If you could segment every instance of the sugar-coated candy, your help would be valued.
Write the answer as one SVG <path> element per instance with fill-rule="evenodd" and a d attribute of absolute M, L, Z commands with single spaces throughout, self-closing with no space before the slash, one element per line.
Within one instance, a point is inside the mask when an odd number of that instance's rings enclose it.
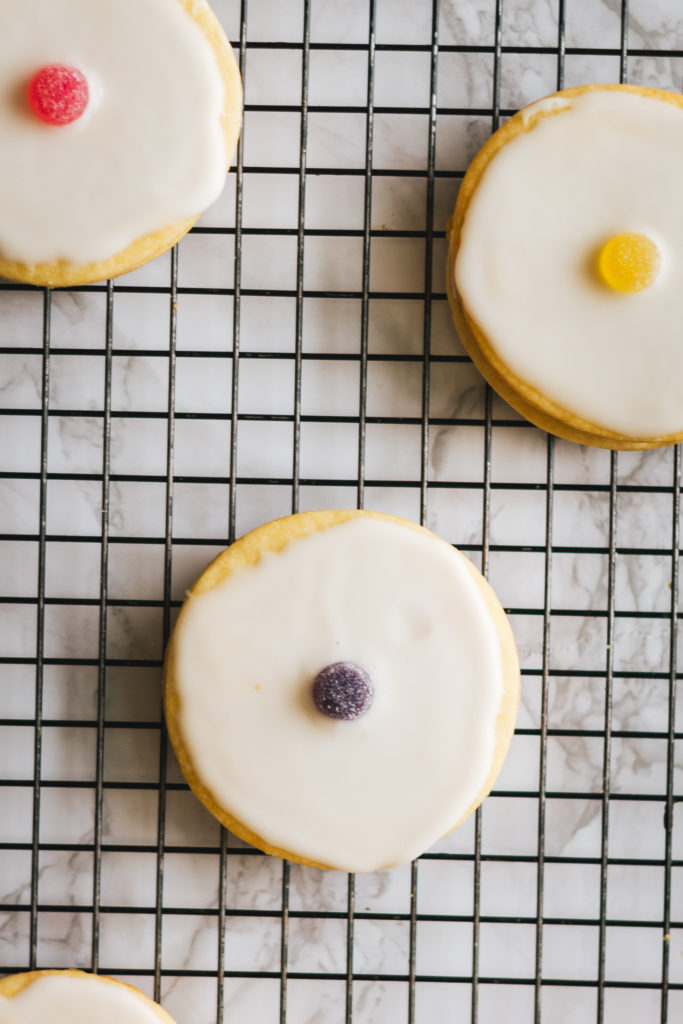
<path fill-rule="evenodd" d="M 598 270 L 603 282 L 616 291 L 630 293 L 641 291 L 651 286 L 657 278 L 660 268 L 660 255 L 654 242 L 645 235 L 632 232 L 625 232 L 610 239 L 601 249 L 598 259 Z"/>
<path fill-rule="evenodd" d="M 64 126 L 72 123 L 83 115 L 89 100 L 89 90 L 86 78 L 79 70 L 65 65 L 53 64 L 42 68 L 32 77 L 28 91 L 29 102 L 33 111 L 40 120 L 52 126 Z"/>
<path fill-rule="evenodd" d="M 363 715 L 370 707 L 374 694 L 374 687 L 368 674 L 362 667 L 350 662 L 337 662 L 324 667 L 316 676 L 313 685 L 313 699 L 319 711 L 330 718 L 347 721 L 352 721 Z"/>

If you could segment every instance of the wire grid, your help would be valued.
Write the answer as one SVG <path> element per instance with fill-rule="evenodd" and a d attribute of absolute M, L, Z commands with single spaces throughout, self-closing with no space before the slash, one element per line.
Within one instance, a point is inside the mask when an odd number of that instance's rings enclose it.
<path fill-rule="evenodd" d="M 30 841 L 16 841 L 0 828 L 0 858 L 27 854 L 31 875 L 0 907 L 3 971 L 75 965 L 132 979 L 174 1011 L 173 990 L 180 982 L 205 983 L 206 1007 L 192 987 L 177 1011 L 180 1021 L 376 1022 L 403 1019 L 421 1024 L 461 1021 L 677 1020 L 683 1013 L 683 975 L 669 952 L 683 918 L 675 919 L 673 886 L 683 855 L 676 856 L 674 832 L 677 652 L 680 459 L 678 448 L 637 462 L 657 470 L 631 473 L 631 456 L 600 453 L 600 481 L 556 477 L 558 450 L 564 461 L 590 456 L 538 433 L 482 388 L 483 401 L 465 415 L 435 416 L 431 409 L 435 375 L 464 373 L 470 362 L 462 352 L 432 352 L 435 311 L 446 306 L 438 253 L 446 234 L 435 222 L 437 184 L 461 180 L 466 166 L 437 168 L 437 122 L 443 114 L 484 119 L 491 130 L 513 111 L 501 106 L 501 71 L 504 54 L 540 55 L 556 61 L 555 87 L 564 86 L 566 56 L 617 60 L 619 81 L 626 81 L 631 58 L 681 58 L 683 50 L 629 49 L 629 2 L 622 0 L 618 47 L 567 47 L 564 35 L 570 0 L 558 0 L 554 45 L 503 45 L 504 0 L 490 4 L 492 37 L 473 45 L 439 41 L 448 2 L 423 2 L 431 25 L 429 43 L 378 43 L 376 0 L 367 3 L 367 42 L 311 41 L 315 0 L 290 5 L 301 27 L 298 42 L 251 40 L 247 24 L 260 0 L 242 0 L 234 41 L 247 91 L 247 146 L 250 112 L 293 113 L 299 118 L 299 167 L 245 164 L 241 142 L 234 170 L 234 227 L 197 226 L 191 236 L 234 236 L 234 282 L 228 287 L 181 284 L 178 248 L 172 252 L 167 282 L 135 284 L 135 277 L 72 291 L 101 297 L 105 305 L 105 347 L 50 345 L 56 292 L 42 291 L 42 345 L 17 345 L 4 333 L 1 354 L 40 360 L 39 402 L 5 408 L 4 414 L 41 424 L 39 471 L 3 470 L 0 482 L 33 481 L 39 506 L 37 530 L 7 529 L 0 542 L 37 544 L 37 586 L 24 597 L 3 589 L 2 603 L 35 610 L 35 652 L 0 659 L 8 672 L 24 668 L 34 680 L 35 714 L 6 714 L 0 721 L 3 733 L 33 729 L 32 770 L 23 779 L 8 771 L 0 795 L 30 793 Z M 467 840 L 430 851 L 408 869 L 409 899 L 402 909 L 374 909 L 363 879 L 335 876 L 336 906 L 322 899 L 327 881 L 308 871 L 312 900 L 292 904 L 292 886 L 301 884 L 302 870 L 243 847 L 223 830 L 207 843 L 169 837 L 169 802 L 187 789 L 169 766 L 167 737 L 160 714 L 134 721 L 107 714 L 107 698 L 125 674 L 151 669 L 157 689 L 161 658 L 112 655 L 112 613 L 150 609 L 159 612 L 164 643 L 180 600 L 172 582 L 180 544 L 198 550 L 195 569 L 205 561 L 203 548 L 231 542 L 238 532 L 240 494 L 245 486 L 276 488 L 290 511 L 329 503 L 329 489 L 354 494 L 356 504 L 400 501 L 402 491 L 418 496 L 415 518 L 432 527 L 439 490 L 453 503 L 473 497 L 478 506 L 479 538 L 471 542 L 455 529 L 453 539 L 488 573 L 496 556 L 538 556 L 543 597 L 535 603 L 508 602 L 513 628 L 527 618 L 541 623 L 535 659 L 524 665 L 524 688 L 538 699 L 537 721 L 521 720 L 514 743 L 533 739 L 537 787 L 500 784 L 473 820 Z M 201 361 L 208 353 L 177 345 L 179 308 L 186 296 L 231 296 L 233 321 L 221 324 L 232 369 L 228 412 L 177 412 L 178 360 Z M 125 294 L 159 295 L 166 307 L 168 389 L 165 409 L 120 411 L 113 400 L 116 358 L 159 357 L 159 351 L 115 346 L 114 318 Z M 361 54 L 367 61 L 367 91 L 364 105 L 309 104 L 310 65 L 317 51 Z M 364 117 L 365 159 L 363 167 L 311 166 L 308 157 L 309 115 L 351 114 Z M 363 186 L 362 228 L 309 228 L 306 216 L 307 183 L 316 176 L 359 177 Z M 490 106 L 452 108 L 437 105 L 439 57 L 444 54 L 483 54 L 493 60 Z M 305 413 L 301 389 L 307 361 L 350 362 L 358 371 L 357 414 Z M 316 237 L 360 240 L 361 288 L 350 290 L 305 288 L 305 248 Z M 423 54 L 430 87 L 428 107 L 379 107 L 374 100 L 378 53 Z M 360 304 L 358 345 L 346 354 L 305 351 L 305 303 L 312 298 Z M 373 156 L 377 115 L 418 115 L 428 119 L 426 166 L 418 170 L 383 168 Z M 289 350 L 277 353 L 240 348 L 244 298 L 275 296 L 294 300 L 294 329 Z M 296 238 L 295 288 L 243 288 L 243 244 L 250 234 Z M 297 227 L 249 227 L 242 225 L 246 176 L 293 175 L 297 185 Z M 290 105 L 249 103 L 249 56 L 261 50 L 301 53 L 301 101 Z M 103 408 L 51 408 L 51 359 L 104 355 Z M 58 415 L 102 423 L 101 469 L 93 473 L 50 469 L 51 420 Z M 378 239 L 424 239 L 423 287 L 415 291 L 382 291 L 371 288 L 371 250 Z M 119 472 L 112 468 L 113 426 L 126 418 L 165 424 L 165 472 Z M 163 547 L 163 596 L 127 599 L 111 595 L 112 555 L 120 544 Z M 61 544 L 95 545 L 99 550 L 98 596 L 50 597 L 47 586 L 49 548 Z M 421 415 L 372 415 L 368 410 L 369 374 L 383 360 L 419 367 Z M 240 412 L 240 382 L 253 359 L 293 367 L 293 412 L 264 414 Z M 397 177 L 425 181 L 423 230 L 373 228 L 373 182 Z M 348 423 L 357 430 L 356 475 L 338 471 L 333 452 L 328 476 L 302 474 L 302 428 Z M 160 485 L 164 491 L 163 531 L 124 537 L 112 529 L 112 488 L 127 483 Z M 385 354 L 371 349 L 372 302 L 421 302 L 421 353 Z M 217 422 L 229 437 L 224 473 L 176 473 L 176 429 L 185 421 Z M 251 475 L 239 471 L 241 438 L 249 421 L 281 424 L 292 431 L 290 473 Z M 368 435 L 373 426 L 409 426 L 419 431 L 419 473 L 388 478 L 368 475 Z M 227 487 L 224 534 L 177 537 L 173 501 L 183 484 Z M 97 487 L 101 529 L 96 535 L 48 530 L 48 489 L 57 480 Z M 618 562 L 630 556 L 667 563 L 669 594 L 652 612 L 619 608 Z M 550 801 L 599 805 L 599 843 L 591 853 L 577 845 L 558 855 L 546 849 Z M 96 657 L 52 656 L 46 653 L 46 619 L 51 608 L 92 608 L 97 626 Z M 600 608 L 558 603 L 555 588 L 562 556 L 599 555 L 606 568 L 606 600 Z M 96 672 L 96 712 L 87 718 L 45 714 L 45 678 L 51 667 Z M 553 536 L 557 498 L 591 493 L 606 510 L 606 544 L 560 543 Z M 595 790 L 548 786 L 553 741 L 573 738 L 600 745 L 600 781 Z M 613 786 L 614 742 L 665 743 L 665 784 L 653 790 Z M 95 815 L 87 840 L 47 842 L 40 835 L 51 790 L 89 792 Z M 85 729 L 95 734 L 93 775 L 44 778 L 46 731 Z M 139 745 L 158 732 L 158 759 L 153 779 L 122 781 L 107 778 L 106 747 L 118 730 L 139 730 Z M 606 637 L 601 668 L 553 667 L 551 638 L 563 623 L 597 620 Z M 608 911 L 608 876 L 619 867 L 630 873 L 654 867 L 663 888 L 662 904 L 650 914 Z M 215 900 L 167 906 L 168 870 L 174 857 L 218 858 Z M 665 696 L 657 726 L 613 728 L 613 692 L 621 680 L 659 683 Z M 154 840 L 125 842 L 107 832 L 107 799 L 112 792 L 155 796 Z M 509 492 L 521 497 L 520 516 L 541 496 L 544 535 L 540 544 L 492 541 L 493 505 Z M 108 903 L 103 898 L 106 857 L 145 854 L 155 897 Z M 666 665 L 640 671 L 616 662 L 620 619 L 627 631 L 637 620 L 666 630 Z M 554 868 L 597 875 L 597 905 L 591 913 L 547 912 L 547 874 Z M 646 832 L 663 813 L 663 848 L 658 855 L 612 851 L 609 820 L 622 803 L 633 804 Z M 636 544 L 618 543 L 619 509 L 627 500 L 667 502 L 671 534 Z M 558 680 L 597 682 L 602 718 L 554 728 L 550 705 Z M 105 950 L 103 927 L 115 914 L 153 922 L 153 957 L 125 963 Z M 169 931 L 182 916 L 210 919 L 215 943 L 201 967 L 169 965 Z M 479 438 L 467 450 L 480 466 L 474 475 L 435 480 L 430 468 L 434 435 L 443 428 Z M 525 913 L 486 903 L 486 871 L 500 866 L 531 871 L 534 911 Z M 45 857 L 86 858 L 87 893 L 66 903 L 40 896 Z M 324 955 L 311 967 L 292 962 L 292 933 L 304 922 L 339 928 L 344 951 L 331 967 Z M 433 968 L 420 954 L 429 927 L 466 927 L 469 961 L 464 968 Z M 506 827 L 533 830 L 536 849 L 487 853 L 482 833 L 488 808 L 508 803 L 516 808 Z M 543 440 L 543 479 L 494 477 L 493 448 L 511 430 L 511 452 Z M 235 919 L 248 929 L 264 922 L 277 930 L 278 964 L 235 964 Z M 564 953 L 565 969 L 548 970 L 548 938 L 556 927 L 591 931 L 592 973 L 575 972 L 571 943 Z M 437 904 L 421 909 L 427 871 L 435 866 L 468 870 L 457 913 Z M 389 956 L 358 965 L 359 929 L 400 926 L 406 955 L 399 970 Z M 230 896 L 233 873 L 262 871 L 265 863 L 278 890 L 277 905 L 236 905 Z M 486 942 L 511 949 L 531 928 L 533 970 L 492 970 Z M 85 940 L 40 943 L 50 915 L 84 915 Z M 609 935 L 624 931 L 634 951 L 621 971 L 608 962 Z M 633 966 L 654 935 L 658 976 L 640 976 Z M 265 1002 L 239 1002 L 245 986 L 269 982 Z M 0 301 L 32 290 L 3 282 Z M 520 801 L 533 810 L 516 821 Z M 277 22 L 277 7 L 263 3 Z"/>

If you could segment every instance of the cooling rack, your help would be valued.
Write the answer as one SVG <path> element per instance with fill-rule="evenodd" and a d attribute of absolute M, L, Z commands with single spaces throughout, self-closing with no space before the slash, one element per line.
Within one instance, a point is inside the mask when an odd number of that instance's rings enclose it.
<path fill-rule="evenodd" d="M 683 1020 L 683 832 L 680 821 L 680 724 L 676 719 L 680 473 L 678 448 L 636 455 L 592 451 L 554 440 L 524 422 L 484 386 L 454 335 L 444 293 L 445 226 L 467 163 L 493 128 L 526 101 L 583 81 L 627 81 L 680 89 L 683 29 L 675 0 L 605 3 L 594 0 L 348 0 L 222 0 L 214 5 L 238 54 L 245 86 L 245 129 L 224 196 L 171 255 L 113 283 L 53 292 L 0 283 L 2 445 L 0 451 L 0 973 L 39 967 L 79 967 L 121 976 L 161 1001 L 181 1024 L 374 1024 L 654 1022 Z M 513 746 L 495 790 L 469 822 L 406 869 L 357 877 L 306 869 L 261 855 L 218 828 L 188 792 L 169 749 L 159 707 L 162 649 L 186 587 L 217 550 L 250 527 L 291 510 L 359 505 L 418 519 L 457 545 L 490 577 L 509 613 L 523 663 L 523 701 Z"/>

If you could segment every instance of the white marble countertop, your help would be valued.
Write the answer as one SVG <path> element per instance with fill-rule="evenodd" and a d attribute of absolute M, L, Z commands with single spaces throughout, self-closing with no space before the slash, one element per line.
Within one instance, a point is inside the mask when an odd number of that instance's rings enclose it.
<path fill-rule="evenodd" d="M 221 881 L 225 880 L 224 1021 L 238 1024 L 437 1023 L 472 1019 L 474 933 L 478 934 L 478 1024 L 532 1024 L 534 1013 L 538 903 L 539 813 L 544 813 L 542 1022 L 572 1024 L 596 1019 L 599 998 L 606 1024 L 647 1024 L 660 1020 L 663 947 L 669 945 L 669 1021 L 683 1020 L 683 825 L 678 811 L 671 837 L 670 939 L 664 938 L 667 786 L 681 794 L 683 761 L 678 737 L 668 784 L 674 484 L 677 467 L 673 449 L 615 456 L 558 441 L 554 444 L 493 396 L 489 476 L 486 466 L 486 390 L 454 333 L 444 295 L 445 226 L 467 163 L 491 131 L 496 60 L 502 115 L 558 87 L 558 4 L 549 0 L 503 0 L 498 59 L 495 0 L 376 0 L 369 294 L 362 290 L 369 0 L 312 0 L 310 10 L 301 376 L 297 381 L 297 242 L 304 3 L 299 0 L 247 0 L 237 444 L 231 493 L 235 208 L 236 176 L 178 249 L 176 357 L 169 358 L 171 256 L 115 282 L 111 298 L 111 390 L 107 401 L 107 287 L 53 293 L 10 287 L 0 289 L 0 973 L 29 968 L 33 906 L 37 966 L 98 968 L 155 992 L 180 1024 L 216 1022 Z M 188 584 L 229 538 L 232 508 L 235 534 L 293 509 L 356 506 L 357 499 L 363 303 L 369 312 L 363 504 L 419 520 L 424 475 L 427 524 L 479 563 L 487 545 L 489 577 L 510 614 L 525 673 L 518 731 L 494 793 L 484 804 L 478 840 L 474 817 L 417 863 L 413 930 L 410 867 L 354 879 L 351 1008 L 346 1019 L 349 888 L 348 876 L 291 866 L 256 853 L 229 836 L 223 861 L 219 828 L 187 790 L 172 755 L 160 758 L 160 671 L 167 606 L 174 612 Z M 621 5 L 611 0 L 565 0 L 563 85 L 619 80 L 622 51 Z M 628 81 L 681 90 L 683 14 L 677 0 L 630 0 Z M 32 886 L 36 680 L 43 666 L 37 885 Z M 606 679 L 613 668 L 605 903 L 601 914 Z M 432 6 L 439 10 L 434 175 L 429 160 Z M 547 757 L 540 739 L 546 569 L 549 573 Z M 240 43 L 240 3 L 216 0 L 214 6 L 235 45 Z M 174 388 L 172 522 L 167 523 L 169 378 Z M 299 488 L 292 487 L 295 397 L 300 383 Z M 432 242 L 430 336 L 425 340 L 426 244 Z M 98 774 L 98 679 L 103 678 L 102 768 Z M 101 614 L 102 532 L 106 533 L 106 610 Z M 552 480 L 551 556 L 546 549 L 548 479 Z M 614 586 L 610 587 L 611 501 L 615 511 Z M 423 465 L 423 403 L 428 393 L 429 430 Z M 412 947 L 416 977 L 414 1009 L 408 996 Z M 46 314 L 50 330 L 49 375 L 42 342 Z M 41 494 L 45 504 L 45 560 L 41 562 Z M 431 354 L 428 392 L 424 389 L 425 344 Z M 99 914 L 99 939 L 93 947 L 93 907 Z M 49 416 L 41 415 L 44 385 L 49 390 Z M 95 811 L 102 781 L 101 832 Z M 41 477 L 42 424 L 47 472 Z M 424 227 L 430 197 L 434 224 Z"/>

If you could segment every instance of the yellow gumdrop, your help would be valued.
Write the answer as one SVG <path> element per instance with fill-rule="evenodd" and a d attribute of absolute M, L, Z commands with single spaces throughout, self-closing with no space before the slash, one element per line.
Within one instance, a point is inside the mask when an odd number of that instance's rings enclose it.
<path fill-rule="evenodd" d="M 603 282 L 613 289 L 621 292 L 632 293 L 646 289 L 653 284 L 659 272 L 661 262 L 659 252 L 653 241 L 646 236 L 638 233 L 625 232 L 611 238 L 602 248 L 598 257 L 598 270 Z"/>

